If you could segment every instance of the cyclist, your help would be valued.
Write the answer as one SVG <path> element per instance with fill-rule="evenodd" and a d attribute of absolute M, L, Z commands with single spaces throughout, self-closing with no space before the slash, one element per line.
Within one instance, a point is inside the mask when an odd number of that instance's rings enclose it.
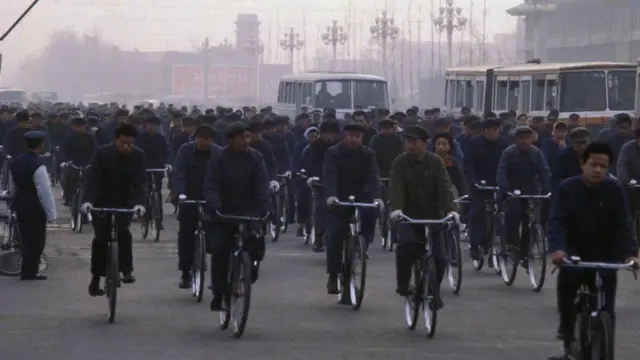
<path fill-rule="evenodd" d="M 493 195 L 486 191 L 482 191 L 474 188 L 474 184 L 480 184 L 481 181 L 485 181 L 485 186 L 496 186 L 496 177 L 499 161 L 503 152 L 509 145 L 508 141 L 500 136 L 501 121 L 495 118 L 489 118 L 482 121 L 483 132 L 482 136 L 468 140 L 465 151 L 466 155 L 463 160 L 463 168 L 471 189 L 471 194 L 469 214 L 471 253 L 471 258 L 475 260 L 479 259 L 481 255 L 480 248 L 484 242 L 485 230 L 485 197 Z"/>
<path fill-rule="evenodd" d="M 632 127 L 632 119 L 627 113 L 621 113 L 616 115 L 615 128 L 616 131 L 609 136 L 606 141 L 612 148 L 614 157 L 612 160 L 612 165 L 609 170 L 612 175 L 616 176 L 616 161 L 622 147 L 626 143 L 635 139 L 634 133 Z"/>
<path fill-rule="evenodd" d="M 443 159 L 451 184 L 451 190 L 454 197 L 456 199 L 468 193 L 468 188 L 461 164 L 452 154 L 452 150 L 454 146 L 454 139 L 450 133 L 439 133 L 434 136 L 433 141 L 435 148 L 435 153 Z"/>
<path fill-rule="evenodd" d="M 84 179 L 85 195 L 85 201 L 81 208 L 84 213 L 89 212 L 94 206 L 115 208 L 132 207 L 140 215 L 144 215 L 147 190 L 147 178 L 145 170 L 145 156 L 143 151 L 135 146 L 135 141 L 138 134 L 137 129 L 132 124 L 121 124 L 116 130 L 114 142 L 98 149 Z M 100 287 L 100 277 L 105 276 L 108 246 L 111 230 L 110 217 L 94 216 L 92 220 L 94 235 L 91 258 L 91 270 L 92 276 L 88 293 L 92 296 L 99 296 L 105 293 Z M 132 283 L 136 280 L 133 275 L 132 240 L 130 229 L 131 216 L 124 214 L 117 214 L 116 218 L 119 244 L 119 269 L 123 274 L 122 283 Z"/>
<path fill-rule="evenodd" d="M 19 155 L 27 150 L 24 135 L 29 130 L 28 126 L 30 119 L 29 113 L 25 110 L 16 113 L 15 117 L 17 124 L 8 131 L 4 139 L 3 149 L 5 154 L 13 157 Z"/>
<path fill-rule="evenodd" d="M 632 179 L 640 182 L 640 129 L 636 129 L 634 133 L 635 139 L 624 144 L 621 149 L 617 159 L 617 176 L 620 184 L 625 185 L 629 184 Z M 637 189 L 632 189 L 626 188 L 627 197 L 631 213 L 636 214 L 638 199 L 638 193 Z"/>
<path fill-rule="evenodd" d="M 46 276 L 38 274 L 39 264 L 46 240 L 46 223 L 56 221 L 56 209 L 49 179 L 44 163 L 38 155 L 44 151 L 44 140 L 47 133 L 39 131 L 29 131 L 24 134 L 27 151 L 17 156 L 10 161 L 9 167 L 11 175 L 10 182 L 10 193 L 12 197 L 10 205 L 11 210 L 16 212 L 19 230 L 22 242 L 22 259 L 21 280 L 47 280 Z"/>
<path fill-rule="evenodd" d="M 301 156 L 301 168 L 306 170 L 308 178 L 308 186 L 313 181 L 312 178 L 316 178 L 321 179 L 323 166 L 327 150 L 338 143 L 336 139 L 337 135 L 340 131 L 340 124 L 335 120 L 325 120 L 320 125 L 320 139 L 312 144 L 310 144 L 306 147 Z M 315 242 L 313 248 L 313 252 L 324 252 L 324 242 L 323 237 L 325 228 L 326 216 L 326 210 L 324 190 L 321 186 L 314 189 L 316 195 L 315 218 Z"/>
<path fill-rule="evenodd" d="M 300 237 L 304 236 L 304 226 L 309 216 L 310 208 L 310 190 L 306 183 L 307 180 L 298 178 L 300 179 L 296 179 L 296 200 L 297 198 L 296 210 L 298 226 L 296 236 Z M 303 135 L 305 139 L 297 143 L 292 162 L 292 170 L 297 174 L 301 169 L 301 158 L 302 154 L 307 147 L 319 139 L 320 135 L 319 129 L 315 127 L 307 127 Z"/>
<path fill-rule="evenodd" d="M 304 135 L 306 131 L 310 126 L 310 114 L 306 112 L 301 112 L 296 118 L 296 126 L 292 127 L 291 132 L 295 135 L 297 143 L 305 141 L 305 137 Z"/>
<path fill-rule="evenodd" d="M 371 118 L 364 110 L 358 110 L 353 113 L 353 122 L 360 124 L 365 127 L 365 131 L 362 142 L 364 146 L 369 146 L 370 143 L 373 137 L 379 133 L 372 125 Z"/>
<path fill-rule="evenodd" d="M 499 197 L 504 200 L 508 192 L 519 190 L 525 195 L 535 195 L 539 192 L 546 194 L 549 188 L 549 171 L 543 152 L 533 145 L 534 132 L 529 126 L 519 126 L 514 133 L 516 143 L 510 146 L 503 152 L 499 162 L 497 173 L 497 184 L 500 190 Z M 529 243 L 529 227 L 527 213 L 528 209 L 523 201 L 512 200 L 505 203 L 505 213 L 506 239 L 511 244 L 520 244 L 518 258 L 523 259 L 527 258 Z M 522 232 L 520 237 L 520 227 Z"/>
<path fill-rule="evenodd" d="M 544 153 L 545 159 L 549 167 L 550 171 L 553 171 L 553 167 L 556 159 L 562 150 L 568 146 L 567 137 L 567 131 L 568 127 L 566 123 L 562 122 L 558 122 L 553 125 L 552 137 L 543 140 L 541 149 Z"/>
<path fill-rule="evenodd" d="M 262 155 L 250 147 L 250 132 L 248 126 L 242 123 L 236 123 L 227 128 L 227 139 L 228 145 L 218 154 L 214 154 L 210 157 L 206 173 L 203 190 L 204 197 L 207 202 L 207 212 L 215 216 L 217 212 L 225 214 L 245 216 L 263 216 L 272 210 L 271 195 L 268 176 Z M 210 305 L 210 311 L 222 311 L 222 302 L 223 296 L 226 292 L 230 255 L 237 227 L 226 223 L 221 222 L 212 224 L 212 236 L 211 277 L 213 298 Z M 254 282 L 258 278 L 259 262 L 263 259 L 265 251 L 264 238 L 257 238 L 251 253 L 253 264 L 252 274 Z"/>
<path fill-rule="evenodd" d="M 605 143 L 596 142 L 587 146 L 580 156 L 582 161 L 582 175 L 569 178 L 560 183 L 554 197 L 549 221 L 548 242 L 553 262 L 559 263 L 571 256 L 578 256 L 585 261 L 610 262 L 634 261 L 637 267 L 638 246 L 634 238 L 631 222 L 631 217 L 621 184 L 607 176 L 607 171 L 614 157 L 611 147 Z M 580 285 L 590 280 L 586 275 L 594 273 L 576 268 L 560 268 L 557 281 L 557 293 L 560 321 L 558 337 L 563 341 L 564 355 L 555 359 L 573 359 L 571 354 L 576 316 L 574 300 Z M 617 274 L 613 271 L 601 272 L 603 284 L 605 310 L 609 312 L 615 324 L 615 302 L 617 282 Z"/>
<path fill-rule="evenodd" d="M 267 171 L 270 185 L 280 186 L 277 183 L 277 174 L 276 161 L 273 153 L 273 149 L 272 145 L 261 137 L 262 128 L 262 124 L 259 120 L 255 119 L 249 123 L 250 139 L 250 146 L 259 152 L 263 157 Z M 275 184 L 271 183 L 275 181 Z"/>
<path fill-rule="evenodd" d="M 553 171 L 551 177 L 551 190 L 553 191 L 561 181 L 567 178 L 581 174 L 581 166 L 580 159 L 582 153 L 590 141 L 591 135 L 588 129 L 583 127 L 573 128 L 569 134 L 570 146 L 561 151 L 557 157 L 556 157 L 554 165 L 552 167 Z"/>
<path fill-rule="evenodd" d="M 276 172 L 278 175 L 288 173 L 291 167 L 291 160 L 288 143 L 281 133 L 276 132 L 276 128 L 278 124 L 278 121 L 270 117 L 266 117 L 262 122 L 262 138 L 271 144 L 276 164 Z M 279 192 L 280 186 L 279 182 L 275 180 L 270 180 L 270 186 L 274 194 L 273 199 L 275 204 L 275 193 Z M 274 226 L 281 226 L 281 220 L 278 214 L 272 213 Z"/>
<path fill-rule="evenodd" d="M 450 189 L 451 184 L 447 171 L 441 158 L 437 155 L 427 151 L 428 130 L 420 126 L 410 126 L 404 130 L 407 151 L 396 158 L 392 164 L 389 195 L 391 211 L 390 217 L 395 220 L 401 219 L 403 214 L 413 218 L 422 219 L 439 219 L 451 214 L 457 222 L 459 219 Z M 397 293 L 402 296 L 409 296 L 413 291 L 410 287 L 412 265 L 421 254 L 424 246 L 420 241 L 424 236 L 424 227 L 407 224 L 399 224 L 397 229 L 398 233 L 398 244 L 396 250 L 396 269 Z M 442 234 L 440 228 L 432 228 L 430 241 L 436 266 L 437 284 L 442 281 L 446 266 L 446 259 Z M 442 298 L 437 298 L 437 308 L 443 307 Z"/>
<path fill-rule="evenodd" d="M 434 126 L 435 133 L 449 133 L 455 136 L 452 132 L 452 128 L 451 119 L 447 118 L 442 118 L 435 121 Z M 463 153 L 459 143 L 454 139 L 453 143 L 452 152 L 453 156 L 459 161 L 463 161 Z M 427 148 L 429 152 L 435 152 L 435 145 L 432 138 L 428 139 Z"/>
<path fill-rule="evenodd" d="M 102 126 L 102 122 L 100 118 L 94 114 L 87 116 L 87 124 L 90 130 L 90 131 L 98 145 L 101 146 L 110 143 L 112 138 L 105 128 Z"/>
<path fill-rule="evenodd" d="M 136 144 L 145 154 L 146 169 L 167 169 L 171 172 L 171 154 L 167 140 L 165 136 L 159 132 L 159 128 L 161 121 L 157 116 L 153 115 L 144 118 L 144 122 L 146 126 L 146 131 L 141 132 Z M 149 179 L 148 183 L 152 188 L 161 193 L 162 183 L 165 173 L 163 172 L 148 173 Z M 161 214 L 159 228 L 163 229 Z M 161 213 L 162 215 L 162 206 L 160 206 Z"/>
<path fill-rule="evenodd" d="M 380 132 L 372 137 L 369 146 L 374 153 L 375 153 L 377 164 L 381 177 L 388 178 L 391 169 L 391 165 L 395 158 L 404 152 L 404 144 L 401 136 L 395 133 L 396 122 L 390 119 L 384 119 L 379 122 Z"/>
<path fill-rule="evenodd" d="M 362 145 L 363 139 L 366 129 L 362 124 L 348 124 L 343 127 L 344 137 L 342 142 L 329 148 L 326 153 L 321 176 L 326 204 L 330 206 L 340 200 L 347 201 L 349 196 L 354 196 L 357 202 L 374 202 L 381 207 L 384 203 L 381 198 L 380 177 L 376 162 L 375 155 L 371 149 Z M 329 275 L 327 283 L 327 290 L 329 294 L 338 294 L 338 276 L 341 272 L 343 243 L 348 232 L 349 216 L 351 212 L 343 208 L 330 208 L 326 215 L 327 245 L 327 271 Z M 362 231 L 368 245 L 373 239 L 376 223 L 376 210 L 371 208 L 364 208 L 359 211 Z"/>
<path fill-rule="evenodd" d="M 175 166 L 173 173 L 173 194 L 184 195 L 190 200 L 200 200 L 204 199 L 202 190 L 208 162 L 211 154 L 218 154 L 222 149 L 213 143 L 215 133 L 212 127 L 205 125 L 200 125 L 195 133 L 195 140 L 182 145 L 176 155 Z M 198 226 L 198 209 L 196 204 L 183 204 L 178 215 L 179 226 L 178 241 L 179 270 L 181 271 L 180 288 L 187 289 L 191 287 L 191 279 L 190 272 L 193 264 L 194 254 L 195 232 Z"/>
<path fill-rule="evenodd" d="M 455 140 L 459 143 L 460 147 L 463 151 L 463 157 L 467 141 L 471 139 L 480 135 L 482 128 L 480 119 L 474 115 L 470 115 L 462 118 L 462 122 L 463 126 L 461 133 L 455 136 Z"/>
<path fill-rule="evenodd" d="M 79 167 L 84 167 L 90 164 L 98 148 L 98 145 L 93 135 L 87 131 L 87 120 L 81 117 L 73 117 L 70 122 L 72 131 L 65 136 L 60 147 L 59 157 L 61 161 L 61 167 L 64 172 L 62 188 L 63 186 L 64 205 L 68 206 L 79 181 L 79 171 L 69 167 L 65 167 L 66 163 L 70 162 Z"/>

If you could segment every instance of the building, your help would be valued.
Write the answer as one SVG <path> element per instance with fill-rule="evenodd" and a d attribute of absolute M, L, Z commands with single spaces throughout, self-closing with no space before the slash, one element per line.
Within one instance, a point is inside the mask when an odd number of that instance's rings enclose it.
<path fill-rule="evenodd" d="M 616 0 L 527 0 L 523 3 L 506 11 L 510 14 L 523 18 L 525 22 L 524 30 L 525 58 L 538 57 L 547 62 L 598 61 L 612 61 L 635 62 L 640 55 L 640 1 Z"/>

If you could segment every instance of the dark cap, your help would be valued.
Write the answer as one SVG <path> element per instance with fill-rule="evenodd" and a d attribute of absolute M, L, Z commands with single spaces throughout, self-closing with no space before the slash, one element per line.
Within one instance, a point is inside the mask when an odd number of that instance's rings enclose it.
<path fill-rule="evenodd" d="M 161 120 L 157 116 L 153 115 L 149 116 L 147 116 L 144 121 L 147 124 L 152 124 L 159 125 L 161 124 Z"/>
<path fill-rule="evenodd" d="M 320 128 L 319 129 L 321 133 L 331 133 L 335 134 L 339 133 L 340 129 L 340 126 L 338 122 L 334 120 L 327 120 L 329 121 L 324 121 L 320 124 Z"/>
<path fill-rule="evenodd" d="M 514 134 L 516 137 L 527 134 L 529 135 L 533 135 L 534 131 L 528 126 L 520 126 L 515 129 Z"/>
<path fill-rule="evenodd" d="M 240 134 L 244 133 L 245 131 L 249 131 L 249 127 L 245 124 L 240 122 L 238 122 L 231 125 L 227 128 L 226 135 L 227 138 L 233 138 Z"/>
<path fill-rule="evenodd" d="M 29 139 L 44 139 L 46 136 L 46 132 L 40 131 L 31 130 L 24 133 L 24 138 Z"/>
<path fill-rule="evenodd" d="M 182 124 L 185 125 L 195 125 L 196 122 L 194 118 L 186 116 L 180 119 L 182 119 Z"/>
<path fill-rule="evenodd" d="M 360 132 L 364 133 L 366 129 L 365 128 L 363 125 L 359 124 L 352 123 L 344 126 L 343 129 L 344 132 Z"/>
<path fill-rule="evenodd" d="M 440 118 L 436 120 L 434 124 L 435 126 L 446 127 L 451 125 L 451 120 L 448 118 Z"/>
<path fill-rule="evenodd" d="M 587 129 L 583 127 L 577 127 L 573 129 L 572 129 L 569 134 L 569 138 L 572 140 L 585 139 L 591 137 L 591 134 L 588 129 Z"/>
<path fill-rule="evenodd" d="M 20 111 L 15 114 L 15 117 L 18 122 L 26 122 L 30 120 L 30 116 L 28 112 L 25 110 L 21 111 Z"/>
<path fill-rule="evenodd" d="M 85 118 L 79 117 L 75 117 L 70 120 L 70 125 L 75 126 L 81 126 L 87 124 L 87 120 Z"/>
<path fill-rule="evenodd" d="M 428 130 L 421 126 L 417 125 L 411 125 L 403 130 L 403 135 L 406 137 L 415 138 L 423 140 L 428 140 L 430 136 Z"/>
<path fill-rule="evenodd" d="M 482 127 L 485 128 L 497 128 L 502 126 L 502 121 L 498 119 L 494 118 L 488 118 L 482 121 Z"/>
<path fill-rule="evenodd" d="M 128 117 L 130 113 L 129 112 L 127 109 L 119 109 L 115 112 L 115 116 L 118 117 Z"/>
<path fill-rule="evenodd" d="M 396 126 L 396 122 L 394 120 L 386 118 L 386 119 L 381 120 L 379 123 L 379 127 L 382 129 L 386 129 L 393 128 Z"/>

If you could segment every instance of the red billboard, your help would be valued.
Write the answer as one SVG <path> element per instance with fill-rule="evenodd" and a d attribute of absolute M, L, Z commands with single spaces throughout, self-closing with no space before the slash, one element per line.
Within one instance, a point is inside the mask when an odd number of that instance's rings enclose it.
<path fill-rule="evenodd" d="M 256 89 L 256 67 L 246 66 L 219 66 L 209 66 L 208 75 L 208 93 L 210 98 L 215 98 L 221 100 L 229 99 L 250 98 L 255 97 Z M 203 98 L 205 90 L 204 81 L 205 76 L 204 71 L 204 66 L 200 65 L 174 65 L 172 72 L 172 93 L 176 96 L 185 96 L 197 98 Z"/>

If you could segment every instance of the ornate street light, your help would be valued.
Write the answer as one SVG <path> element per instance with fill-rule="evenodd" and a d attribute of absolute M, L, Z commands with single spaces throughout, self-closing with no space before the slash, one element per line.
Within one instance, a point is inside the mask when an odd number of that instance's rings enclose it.
<path fill-rule="evenodd" d="M 387 42 L 395 40 L 397 37 L 399 32 L 399 28 L 394 25 L 394 21 L 393 17 L 388 16 L 387 11 L 383 11 L 381 16 L 374 19 L 374 24 L 370 26 L 370 31 L 373 37 L 381 42 L 382 52 L 383 60 L 382 58 L 383 66 L 383 70 L 386 78 L 387 68 L 387 57 L 386 59 Z"/>
<path fill-rule="evenodd" d="M 294 56 L 294 52 L 303 48 L 305 43 L 304 40 L 300 39 L 300 34 L 294 31 L 294 27 L 290 27 L 289 32 L 284 34 L 284 37 L 279 43 L 282 49 L 289 52 L 290 59 L 290 63 L 293 69 Z"/>
<path fill-rule="evenodd" d="M 324 41 L 325 45 L 332 47 L 332 51 L 333 69 L 335 72 L 337 64 L 337 49 L 338 45 L 344 45 L 348 38 L 348 37 L 342 26 L 338 26 L 338 20 L 333 20 L 332 26 L 327 26 L 326 32 L 321 35 L 322 40 Z"/>
<path fill-rule="evenodd" d="M 437 32 L 445 32 L 447 37 L 448 65 L 451 68 L 453 61 L 452 49 L 453 35 L 454 31 L 461 31 L 464 29 L 468 19 L 462 15 L 462 8 L 453 6 L 453 0 L 446 0 L 445 6 L 439 8 L 439 16 L 433 18 L 433 23 Z"/>

